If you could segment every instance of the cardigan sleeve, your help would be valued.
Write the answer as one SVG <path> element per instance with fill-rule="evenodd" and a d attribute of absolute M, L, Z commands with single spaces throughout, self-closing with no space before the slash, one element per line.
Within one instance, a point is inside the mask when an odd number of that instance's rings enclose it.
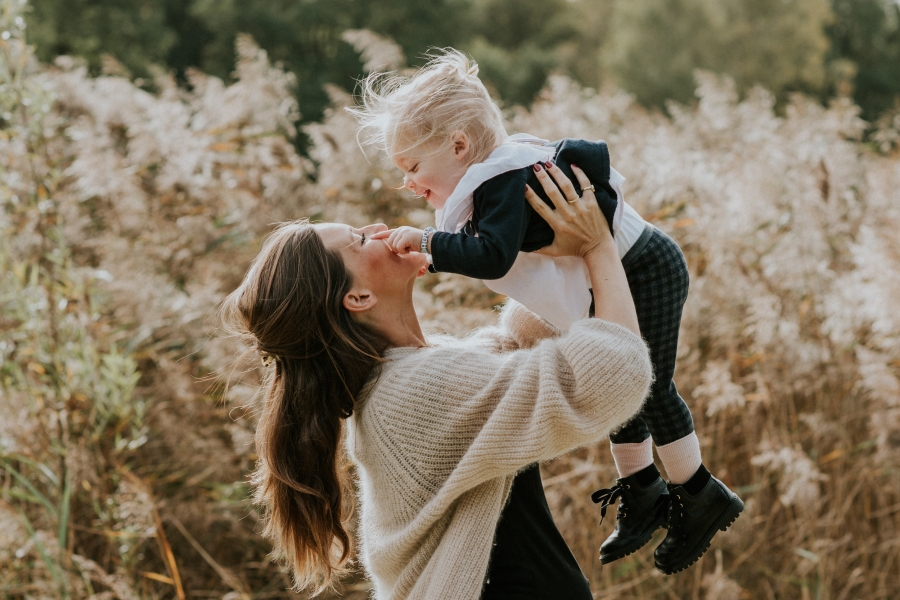
<path fill-rule="evenodd" d="M 507 298 L 501 309 L 498 325 L 492 325 L 479 328 L 465 339 L 475 342 L 483 342 L 485 346 L 491 348 L 497 352 L 507 352 L 525 348 L 531 348 L 544 339 L 561 336 L 561 331 L 520 303 L 511 298 Z"/>
<path fill-rule="evenodd" d="M 511 336 L 519 348 L 531 348 L 544 339 L 559 337 L 563 333 L 550 323 L 525 307 L 520 303 L 510 298 L 505 304 L 500 316 L 500 327 Z"/>
<path fill-rule="evenodd" d="M 578 321 L 564 337 L 545 339 L 533 348 L 498 354 L 461 342 L 450 346 L 418 350 L 384 370 L 368 399 L 367 429 L 378 439 L 381 455 L 396 457 L 391 477 L 442 499 L 442 503 L 490 479 L 511 474 L 532 463 L 553 458 L 575 448 L 598 441 L 638 411 L 649 388 L 653 373 L 644 341 L 625 328 L 596 318 Z"/>

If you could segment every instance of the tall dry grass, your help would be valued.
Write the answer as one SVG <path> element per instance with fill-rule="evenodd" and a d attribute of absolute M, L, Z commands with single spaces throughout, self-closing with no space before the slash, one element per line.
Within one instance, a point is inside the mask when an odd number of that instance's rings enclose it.
<path fill-rule="evenodd" d="M 161 73 L 154 94 L 136 88 L 109 59 L 106 75 L 92 79 L 75 59 L 39 66 L 24 43 L 20 0 L 2 0 L 0 9 L 0 97 L 0 537 L 0 589 L 4 597 L 193 597 L 263 598 L 287 595 L 288 582 L 258 534 L 258 515 L 248 501 L 247 474 L 253 468 L 254 367 L 248 366 L 226 399 L 208 377 L 240 352 L 233 341 L 217 337 L 212 315 L 217 302 L 237 284 L 273 222 L 303 216 L 357 223 L 427 224 L 432 216 L 417 200 L 398 192 L 399 174 L 378 155 L 362 156 L 343 90 L 331 90 L 335 108 L 309 129 L 312 163 L 293 148 L 293 81 L 247 38 L 240 40 L 234 84 L 193 72 L 186 90 Z M 701 74 L 696 107 L 671 107 L 672 118 L 645 112 L 624 92 L 593 92 L 555 79 L 532 110 L 509 109 L 509 128 L 553 138 L 572 136 L 607 139 L 617 168 L 627 176 L 627 201 L 682 244 L 691 267 L 692 285 L 683 323 L 677 381 L 694 414 L 707 465 L 747 500 L 746 513 L 727 534 L 720 534 L 699 564 L 677 576 L 663 577 L 653 570 L 651 547 L 601 570 L 595 552 L 612 525 L 599 528 L 589 493 L 615 476 L 605 442 L 544 465 L 546 489 L 556 519 L 600 598 L 896 598 L 900 548 L 900 318 L 895 308 L 900 289 L 899 121 L 886 117 L 872 142 L 864 142 L 856 108 L 841 100 L 826 108 L 798 96 L 780 115 L 763 89 L 739 100 L 728 81 Z M 498 298 L 478 283 L 447 274 L 423 279 L 414 299 L 429 328 L 460 334 L 492 320 Z M 346 582 L 343 598 L 366 598 L 368 585 L 362 579 Z"/>

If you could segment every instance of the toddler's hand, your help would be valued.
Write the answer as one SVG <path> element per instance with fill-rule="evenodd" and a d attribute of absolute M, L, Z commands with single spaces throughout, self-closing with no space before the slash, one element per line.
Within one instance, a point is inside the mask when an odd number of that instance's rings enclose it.
<path fill-rule="evenodd" d="M 423 230 L 407 226 L 403 226 L 398 228 L 376 233 L 371 236 L 372 240 L 382 239 L 391 247 L 392 251 L 398 254 L 407 254 L 411 252 L 420 252 Z"/>

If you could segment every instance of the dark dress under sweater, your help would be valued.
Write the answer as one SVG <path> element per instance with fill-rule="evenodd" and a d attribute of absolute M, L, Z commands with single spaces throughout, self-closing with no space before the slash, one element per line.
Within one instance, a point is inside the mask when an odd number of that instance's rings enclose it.
<path fill-rule="evenodd" d="M 520 472 L 514 479 L 508 502 L 503 511 L 497 526 L 492 554 L 481 600 L 552 600 L 564 598 L 568 600 L 591 600 L 592 596 L 589 585 L 570 550 L 553 521 L 543 489 L 539 468 L 536 464 Z"/>

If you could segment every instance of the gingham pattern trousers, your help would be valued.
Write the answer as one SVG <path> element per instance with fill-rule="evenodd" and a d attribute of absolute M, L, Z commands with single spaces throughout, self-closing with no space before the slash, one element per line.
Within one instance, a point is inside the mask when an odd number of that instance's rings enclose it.
<path fill-rule="evenodd" d="M 678 393 L 673 379 L 675 368 L 678 337 L 683 307 L 688 294 L 689 274 L 684 256 L 676 242 L 660 230 L 653 227 L 652 234 L 644 247 L 633 256 L 626 254 L 623 264 L 636 310 L 641 333 L 648 346 L 655 376 L 649 395 L 639 413 L 631 420 L 610 435 L 610 440 L 616 444 L 639 443 L 651 436 L 655 445 L 660 446 L 673 442 L 690 434 L 694 429 L 690 410 Z"/>

